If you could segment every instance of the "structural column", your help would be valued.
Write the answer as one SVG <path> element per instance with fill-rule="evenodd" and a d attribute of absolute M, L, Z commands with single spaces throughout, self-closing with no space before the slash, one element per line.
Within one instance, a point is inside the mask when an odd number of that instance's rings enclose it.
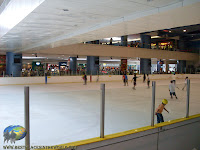
<path fill-rule="evenodd" d="M 177 71 L 180 73 L 186 73 L 186 60 L 181 60 L 177 61 Z"/>
<path fill-rule="evenodd" d="M 168 73 L 169 67 L 169 63 L 166 59 L 164 62 L 166 66 L 166 73 Z"/>
<path fill-rule="evenodd" d="M 146 48 L 151 49 L 151 36 L 150 35 L 140 34 L 141 42 L 141 48 Z"/>
<path fill-rule="evenodd" d="M 147 74 L 151 74 L 151 59 L 141 58 L 140 61 L 140 74 L 145 74 L 143 73 Z M 143 34 L 140 34 L 141 40 L 141 48 L 146 48 L 151 49 L 151 36 Z"/>
<path fill-rule="evenodd" d="M 97 72 L 99 72 L 99 56 L 87 56 L 87 74 L 97 75 Z"/>
<path fill-rule="evenodd" d="M 73 73 L 74 75 L 76 73 L 77 69 L 77 57 L 70 57 L 70 69 Z"/>
<path fill-rule="evenodd" d="M 22 54 L 18 54 L 11 52 L 7 52 L 6 55 L 6 75 L 12 76 L 15 77 L 19 77 L 21 76 L 22 66 Z"/>
<path fill-rule="evenodd" d="M 140 74 L 151 74 L 151 59 L 141 58 L 140 61 Z"/>
<path fill-rule="evenodd" d="M 128 45 L 127 41 L 127 37 L 129 36 L 125 35 L 127 36 L 122 36 L 121 39 L 121 45 L 123 46 L 127 46 Z"/>

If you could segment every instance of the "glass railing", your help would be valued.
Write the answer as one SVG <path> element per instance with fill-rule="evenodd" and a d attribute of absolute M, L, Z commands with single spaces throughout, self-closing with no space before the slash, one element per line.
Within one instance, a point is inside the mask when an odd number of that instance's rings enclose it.
<path fill-rule="evenodd" d="M 99 137 L 100 131 L 100 106 L 101 98 L 100 83 L 96 83 L 84 85 L 81 83 L 69 83 L 64 85 L 62 84 L 51 85 L 53 84 L 43 85 L 30 85 L 31 94 L 30 95 L 30 133 L 31 145 L 55 145 L 70 142 L 82 140 L 95 137 Z M 148 88 L 146 84 L 139 80 L 137 83 L 136 90 L 132 89 L 133 83 L 130 82 L 128 86 L 124 86 L 123 83 L 117 82 L 112 82 L 106 83 L 105 94 L 105 135 L 116 133 L 151 125 L 152 91 L 152 87 Z M 0 117 L 2 118 L 2 122 L 0 128 L 3 131 L 7 126 L 16 124 L 23 126 L 24 124 L 24 92 L 23 90 L 24 86 L 19 85 L 17 86 L 0 86 L 0 103 L 2 107 L 0 110 Z M 164 109 L 163 111 L 164 121 L 168 121 L 185 117 L 186 115 L 186 106 L 187 92 L 186 87 L 183 91 L 182 89 L 185 83 L 183 78 L 176 81 L 176 94 L 178 99 L 175 98 L 171 99 L 168 89 L 169 80 L 162 80 L 156 81 L 156 86 L 155 109 L 161 104 L 163 99 L 167 99 L 168 103 L 165 107 L 169 112 L 168 114 Z M 190 90 L 190 108 L 189 115 L 200 114 L 200 104 L 199 100 L 200 94 L 199 90 L 200 84 L 199 79 L 191 79 Z M 23 145 L 24 140 L 16 142 Z M 157 123 L 157 119 L 155 115 L 155 124 Z"/>
<path fill-rule="evenodd" d="M 81 76 L 85 73 L 88 75 L 123 75 L 124 73 L 122 71 L 118 70 L 106 70 L 96 71 L 98 72 L 94 74 L 87 74 L 86 71 L 84 70 L 80 71 L 49 71 L 47 72 L 47 76 Z M 45 76 L 44 71 L 22 71 L 18 77 L 36 77 Z M 180 73 L 183 74 L 200 74 L 200 70 L 198 69 L 187 69 L 187 72 L 185 73 Z M 129 70 L 128 72 L 127 70 L 127 75 L 134 75 L 135 73 L 140 75 L 139 70 Z M 174 72 L 167 72 L 169 73 L 163 72 L 153 72 L 150 74 L 174 74 Z M 6 75 L 5 71 L 0 74 L 0 77 L 13 77 L 13 74 L 9 75 Z M 177 71 L 176 74 L 179 74 Z"/>

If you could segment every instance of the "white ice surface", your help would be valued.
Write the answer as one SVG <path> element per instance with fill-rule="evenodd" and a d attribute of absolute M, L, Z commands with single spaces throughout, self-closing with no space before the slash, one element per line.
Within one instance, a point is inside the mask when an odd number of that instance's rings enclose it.
<path fill-rule="evenodd" d="M 99 127 L 100 123 L 100 83 L 89 83 L 86 86 L 80 83 L 72 83 L 68 84 L 59 84 L 37 85 L 30 85 L 30 135 L 31 145 L 56 145 L 100 136 L 99 135 L 100 131 Z M 138 80 L 136 90 L 132 90 L 132 83 L 129 83 L 129 86 L 123 86 L 122 82 L 106 82 L 106 90 L 105 135 L 119 132 L 137 128 L 150 125 L 151 117 L 151 97 L 152 89 L 147 89 L 146 83 L 139 82 Z M 19 125 L 24 126 L 24 86 L 19 85 L 11 86 L 0 86 L 0 150 L 4 144 L 3 141 L 3 130 L 10 125 Z M 176 88 L 178 99 L 170 99 L 168 88 L 169 80 L 158 80 L 156 83 L 156 107 L 160 104 L 162 99 L 165 98 L 170 101 L 166 107 L 170 112 L 169 114 L 165 112 L 163 114 L 165 121 L 173 120 L 178 118 L 185 117 L 186 111 L 186 90 L 183 91 Z M 192 115 L 200 113 L 200 80 L 196 79 L 191 79 L 191 90 L 190 115 Z M 184 84 L 184 80 L 177 80 L 177 86 L 181 89 Z M 20 141 L 17 141 L 15 145 L 24 145 L 24 139 Z"/>

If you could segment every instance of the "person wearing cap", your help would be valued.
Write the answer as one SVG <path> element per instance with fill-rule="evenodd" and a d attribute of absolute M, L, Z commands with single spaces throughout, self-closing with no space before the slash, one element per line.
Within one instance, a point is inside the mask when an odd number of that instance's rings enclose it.
<path fill-rule="evenodd" d="M 164 119 L 162 114 L 163 110 L 163 109 L 169 113 L 169 112 L 165 107 L 165 105 L 169 102 L 165 99 L 163 99 L 162 102 L 163 103 L 159 105 L 155 112 L 155 114 L 157 117 L 157 123 L 165 122 L 164 121 Z"/>

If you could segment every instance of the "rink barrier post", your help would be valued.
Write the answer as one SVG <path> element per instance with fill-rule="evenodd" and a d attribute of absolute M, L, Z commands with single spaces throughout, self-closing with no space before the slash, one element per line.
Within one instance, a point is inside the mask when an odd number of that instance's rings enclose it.
<path fill-rule="evenodd" d="M 186 118 L 190 117 L 189 116 L 189 107 L 190 93 L 190 79 L 188 79 L 187 82 L 187 94 L 186 107 Z"/>
<path fill-rule="evenodd" d="M 101 84 L 101 96 L 100 111 L 100 138 L 104 138 L 104 126 L 105 112 L 105 84 Z"/>
<path fill-rule="evenodd" d="M 47 73 L 45 73 L 45 84 L 47 84 Z"/>
<path fill-rule="evenodd" d="M 155 92 L 156 82 L 154 81 L 152 81 L 152 103 L 151 116 L 151 126 L 154 126 L 154 122 L 155 112 Z"/>
<path fill-rule="evenodd" d="M 24 113 L 25 117 L 24 115 L 25 122 L 24 120 L 25 124 L 26 133 L 25 142 L 25 150 L 30 150 L 30 124 L 29 115 L 30 117 L 29 112 L 29 86 L 25 86 L 24 89 Z"/>

